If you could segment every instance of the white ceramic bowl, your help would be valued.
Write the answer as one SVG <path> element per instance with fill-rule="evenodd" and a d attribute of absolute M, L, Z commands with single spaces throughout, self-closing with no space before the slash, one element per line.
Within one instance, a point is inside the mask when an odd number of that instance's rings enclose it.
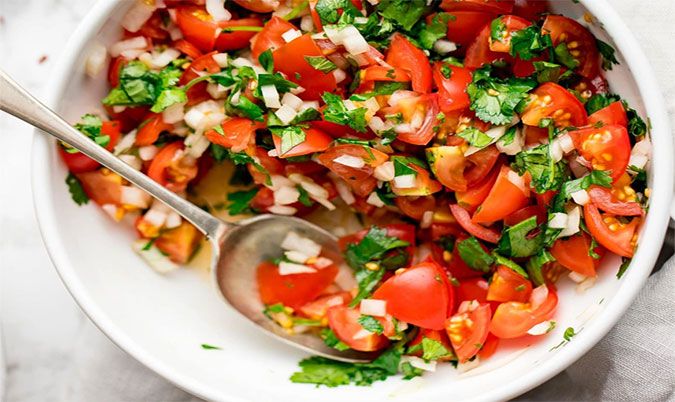
<path fill-rule="evenodd" d="M 629 306 L 647 278 L 657 257 L 667 227 L 673 176 L 673 148 L 665 110 L 654 75 L 636 41 L 606 0 L 582 0 L 580 4 L 561 0 L 554 2 L 556 10 L 575 17 L 581 17 L 585 7 L 599 20 L 606 32 L 595 26 L 594 33 L 616 45 L 621 63 L 608 76 L 613 90 L 626 98 L 640 113 L 651 120 L 654 149 L 650 180 L 652 191 L 651 206 L 634 261 L 621 281 L 616 279 L 617 259 L 608 259 L 601 269 L 597 285 L 580 296 L 566 279 L 561 286 L 556 330 L 537 344 L 521 349 L 507 347 L 477 369 L 461 374 L 448 365 L 412 383 L 395 378 L 366 387 L 345 387 L 330 389 L 290 383 L 288 379 L 304 354 L 261 333 L 222 302 L 206 277 L 193 270 L 185 270 L 166 276 L 160 276 L 147 267 L 130 249 L 134 235 L 128 227 L 115 224 L 93 205 L 78 208 L 71 200 L 64 182 L 66 170 L 58 158 L 53 139 L 36 134 L 32 159 L 32 179 L 36 212 L 48 251 L 63 281 L 86 314 L 119 346 L 148 367 L 187 391 L 208 399 L 234 401 L 335 401 L 420 400 L 424 401 L 499 400 L 514 397 L 549 379 L 579 358 L 606 334 Z M 119 37 L 119 20 L 131 1 L 101 0 L 82 22 L 52 76 L 47 103 L 73 122 L 83 113 L 99 110 L 99 102 L 106 90 L 104 74 L 98 80 L 86 79 L 83 66 L 89 47 L 96 41 L 109 45 Z M 562 340 L 562 333 L 569 326 L 579 332 L 568 345 L 549 351 Z M 223 351 L 202 350 L 201 343 L 220 345 Z"/>

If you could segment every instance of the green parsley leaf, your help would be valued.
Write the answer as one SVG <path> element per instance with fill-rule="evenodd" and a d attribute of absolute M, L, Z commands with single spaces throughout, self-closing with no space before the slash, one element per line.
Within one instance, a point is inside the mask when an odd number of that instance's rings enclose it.
<path fill-rule="evenodd" d="M 471 101 L 471 108 L 481 120 L 497 125 L 505 125 L 511 122 L 515 114 L 515 109 L 523 100 L 527 99 L 528 93 L 537 85 L 536 81 L 529 79 L 509 78 L 503 79 L 492 76 L 493 72 L 493 65 L 488 65 L 476 70 L 473 74 L 473 80 L 466 89 Z"/>
<path fill-rule="evenodd" d="M 400 176 L 411 175 L 417 176 L 417 170 L 413 169 L 410 165 L 416 165 L 421 167 L 426 168 L 425 164 L 417 158 L 404 156 L 392 156 L 391 159 L 394 165 L 395 175 L 396 177 Z"/>
<path fill-rule="evenodd" d="M 324 119 L 327 121 L 351 127 L 359 132 L 367 132 L 366 128 L 367 124 L 365 116 L 367 109 L 362 107 L 357 108 L 353 110 L 348 110 L 344 104 L 340 96 L 327 92 L 325 92 L 322 96 L 323 101 L 325 102 L 327 107 L 324 111 Z"/>
<path fill-rule="evenodd" d="M 299 193 L 299 196 L 298 201 L 303 205 L 308 207 L 312 206 L 314 202 L 313 201 L 310 197 L 308 192 L 300 185 L 297 185 L 296 187 Z"/>
<path fill-rule="evenodd" d="M 405 380 L 409 380 L 415 377 L 421 376 L 423 372 L 424 371 L 420 369 L 413 366 L 412 366 L 410 362 L 406 362 L 401 365 L 401 372 L 403 375 L 403 379 Z"/>
<path fill-rule="evenodd" d="M 497 251 L 499 254 L 515 258 L 532 256 L 541 250 L 543 243 L 543 237 L 541 233 L 533 238 L 528 237 L 528 234 L 537 227 L 537 217 L 533 216 L 513 226 L 507 227 L 504 230 L 498 244 Z"/>
<path fill-rule="evenodd" d="M 408 242 L 392 236 L 388 236 L 386 230 L 376 226 L 372 226 L 362 240 L 356 244 L 350 244 L 347 248 L 345 255 L 346 262 L 354 269 L 361 269 L 368 262 L 382 258 L 386 252 L 401 247 L 406 247 L 410 245 Z"/>
<path fill-rule="evenodd" d="M 337 69 L 337 66 L 330 60 L 323 56 L 304 56 L 305 60 L 316 70 L 327 74 Z"/>
<path fill-rule="evenodd" d="M 490 28 L 490 37 L 492 41 L 496 41 L 500 42 L 506 37 L 507 33 L 507 29 L 506 25 L 501 17 L 498 17 L 491 21 Z"/>
<path fill-rule="evenodd" d="M 538 56 L 546 50 L 552 48 L 552 41 L 549 34 L 542 34 L 540 28 L 535 25 L 531 26 L 513 33 L 512 32 L 510 54 L 515 57 L 518 57 L 524 60 L 530 60 Z"/>
<path fill-rule="evenodd" d="M 571 54 L 565 42 L 561 42 L 561 43 L 557 45 L 554 49 L 554 53 L 557 61 L 569 69 L 573 70 L 579 66 L 579 61 L 574 58 Z"/>
<path fill-rule="evenodd" d="M 512 270 L 527 279 L 529 279 L 528 273 L 519 265 L 513 261 L 507 258 L 502 256 L 498 252 L 493 252 L 492 255 L 494 257 L 497 264 L 502 265 Z"/>
<path fill-rule="evenodd" d="M 361 315 L 356 321 L 366 330 L 372 333 L 379 334 L 383 333 L 384 329 L 381 323 L 375 318 L 371 316 L 367 315 Z"/>
<path fill-rule="evenodd" d="M 554 190 L 559 188 L 566 177 L 566 165 L 561 161 L 557 163 L 551 158 L 548 143 L 537 147 L 525 150 L 517 154 L 514 162 L 512 166 L 521 176 L 528 172 L 530 173 L 532 178 L 531 185 L 537 193 L 543 193 L 550 190 Z"/>
<path fill-rule="evenodd" d="M 461 259 L 472 269 L 486 273 L 489 272 L 491 267 L 495 262 L 494 258 L 483 249 L 479 241 L 474 236 L 457 243 L 457 249 Z"/>
<path fill-rule="evenodd" d="M 274 69 L 274 62 L 271 49 L 268 49 L 259 55 L 258 60 L 260 64 L 268 73 L 272 73 Z"/>
<path fill-rule="evenodd" d="M 563 68 L 561 65 L 544 61 L 534 61 L 533 64 L 535 68 L 536 73 L 535 73 L 537 81 L 540 83 L 552 82 L 557 83 L 566 78 L 570 77 L 572 74 L 572 70 L 567 70 L 563 72 Z"/>
<path fill-rule="evenodd" d="M 78 205 L 83 205 L 89 203 L 89 198 L 82 186 L 78 178 L 71 173 L 69 173 L 65 181 L 68 187 L 69 192 L 74 202 Z"/>
<path fill-rule="evenodd" d="M 256 121 L 264 121 L 264 114 L 262 109 L 258 105 L 254 103 L 245 96 L 240 96 L 237 104 L 233 104 L 230 98 L 230 104 L 244 116 Z"/>
<path fill-rule="evenodd" d="M 345 351 L 351 348 L 343 342 L 339 340 L 333 330 L 329 328 L 324 328 L 321 332 L 321 336 L 324 341 L 326 345 L 340 351 Z"/>
<path fill-rule="evenodd" d="M 428 8 L 426 0 L 381 0 L 377 8 L 377 11 L 381 16 L 395 24 L 401 26 L 404 30 L 409 31 L 421 18 L 426 13 Z"/>
<path fill-rule="evenodd" d="M 630 134 L 634 137 L 642 137 L 646 135 L 648 130 L 647 125 L 643 119 L 639 115 L 635 109 L 630 108 L 627 102 L 623 100 L 624 108 L 625 108 L 628 120 L 628 126 L 627 128 Z"/>
<path fill-rule="evenodd" d="M 539 286 L 545 283 L 544 278 L 542 271 L 543 266 L 556 260 L 547 250 L 542 250 L 537 254 L 531 257 L 526 264 L 526 268 L 529 276 L 535 286 Z"/>
<path fill-rule="evenodd" d="M 564 332 L 563 339 L 564 337 L 564 340 L 569 342 L 577 333 L 575 331 L 573 327 L 568 327 Z"/>
<path fill-rule="evenodd" d="M 607 71 L 612 70 L 614 64 L 618 65 L 619 63 L 616 57 L 615 50 L 612 46 L 605 42 L 601 40 L 596 38 L 597 47 L 603 59 L 602 68 Z"/>
<path fill-rule="evenodd" d="M 229 214 L 232 216 L 251 212 L 250 203 L 256 195 L 259 189 L 254 187 L 253 189 L 246 191 L 241 191 L 229 193 L 228 192 L 227 199 L 229 202 L 228 206 L 227 206 Z"/>
<path fill-rule="evenodd" d="M 359 13 L 353 5 L 350 0 L 319 0 L 315 6 L 315 10 L 319 16 L 322 23 L 325 24 L 332 24 L 337 22 L 340 17 L 340 10 L 348 14 Z"/>
<path fill-rule="evenodd" d="M 607 188 L 611 188 L 613 180 L 607 171 L 593 170 L 588 174 L 581 178 L 565 182 L 560 193 L 565 199 L 569 199 L 573 193 L 583 190 L 587 190 L 591 185 L 595 185 Z"/>
<path fill-rule="evenodd" d="M 276 73 L 272 74 L 262 74 L 258 75 L 258 85 L 255 93 L 256 97 L 262 97 L 260 89 L 263 86 L 271 85 L 275 86 L 278 92 L 281 93 L 289 92 L 290 90 L 298 87 L 297 84 L 284 78 L 280 73 Z"/>
<path fill-rule="evenodd" d="M 187 102 L 187 96 L 185 90 L 181 88 L 177 88 L 172 88 L 163 89 L 160 93 L 157 99 L 151 109 L 152 112 L 157 113 L 162 112 L 171 106 L 175 104 Z"/>
<path fill-rule="evenodd" d="M 449 350 L 440 342 L 436 340 L 424 337 L 421 342 L 423 353 L 422 358 L 427 361 L 437 360 L 444 357 L 453 356 L 453 353 Z"/>
<path fill-rule="evenodd" d="M 483 148 L 491 144 L 494 141 L 491 137 L 474 127 L 468 127 L 457 134 L 457 135 L 464 139 L 472 146 L 479 148 Z"/>
<path fill-rule="evenodd" d="M 222 350 L 222 348 L 220 347 L 203 343 L 205 344 L 201 344 L 201 348 L 205 350 Z"/>
<path fill-rule="evenodd" d="M 384 275 L 385 269 L 379 269 L 375 271 L 371 271 L 366 269 L 360 269 L 354 274 L 358 284 L 358 291 L 356 296 L 349 305 L 349 307 L 354 307 L 358 305 L 361 300 L 368 297 L 380 282 Z"/>
<path fill-rule="evenodd" d="M 617 101 L 620 101 L 621 99 L 618 95 L 608 94 L 596 94 L 587 101 L 585 105 L 587 111 L 589 115 L 594 113 L 604 108 Z"/>
<path fill-rule="evenodd" d="M 104 147 L 108 145 L 110 141 L 110 136 L 106 135 L 101 132 L 102 126 L 102 122 L 99 116 L 91 114 L 86 114 L 81 117 L 81 121 L 73 126 L 99 145 Z M 77 153 L 80 152 L 66 144 L 63 144 L 67 153 Z"/>
<path fill-rule="evenodd" d="M 281 128 L 270 128 L 271 133 L 281 139 L 280 156 L 284 155 L 297 146 L 301 144 L 305 141 L 306 137 L 306 133 L 301 127 L 297 126 L 289 126 Z"/>
<path fill-rule="evenodd" d="M 443 12 L 435 14 L 429 24 L 425 24 L 423 28 L 419 31 L 418 42 L 423 49 L 429 50 L 433 49 L 435 42 L 446 37 L 448 28 L 448 23 L 457 19 L 454 15 Z"/>

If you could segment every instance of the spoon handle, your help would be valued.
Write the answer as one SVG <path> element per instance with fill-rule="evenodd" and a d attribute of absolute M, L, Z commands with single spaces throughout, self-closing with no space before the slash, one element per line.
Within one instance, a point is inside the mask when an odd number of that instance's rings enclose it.
<path fill-rule="evenodd" d="M 21 87 L 2 71 L 0 71 L 0 109 L 38 128 L 64 142 L 105 166 L 138 187 L 166 204 L 190 222 L 212 240 L 217 240 L 227 231 L 229 225 L 174 193 L 130 166 L 77 130 Z"/>

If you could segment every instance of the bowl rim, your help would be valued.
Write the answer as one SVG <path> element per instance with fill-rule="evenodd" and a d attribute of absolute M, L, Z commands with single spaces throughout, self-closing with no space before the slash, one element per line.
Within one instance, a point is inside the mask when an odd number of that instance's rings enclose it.
<path fill-rule="evenodd" d="M 583 6 L 602 23 L 605 30 L 614 41 L 633 77 L 640 77 L 636 84 L 652 126 L 651 135 L 654 145 L 653 154 L 652 189 L 650 209 L 642 233 L 641 244 L 618 290 L 622 294 L 622 298 L 613 298 L 604 309 L 603 316 L 594 320 L 561 351 L 521 377 L 520 381 L 505 384 L 471 400 L 495 400 L 510 399 L 526 392 L 548 380 L 572 364 L 597 343 L 620 319 L 642 288 L 657 258 L 668 225 L 673 183 L 673 147 L 665 103 L 652 68 L 634 36 L 607 0 L 580 0 Z M 186 391 L 205 399 L 213 400 L 244 401 L 239 397 L 225 394 L 187 375 L 183 375 L 146 351 L 121 329 L 117 327 L 105 311 L 95 303 L 69 263 L 65 246 L 59 237 L 55 217 L 51 212 L 50 201 L 48 163 L 53 140 L 35 130 L 33 140 L 31 162 L 31 182 L 34 208 L 43 242 L 60 278 L 80 308 L 99 329 L 115 344 L 151 370 Z M 47 88 L 45 102 L 49 107 L 57 105 L 66 86 L 67 78 L 77 62 L 77 56 L 107 20 L 111 11 L 118 5 L 117 0 L 99 0 L 87 14 L 70 38 L 53 71 L 54 80 Z"/>

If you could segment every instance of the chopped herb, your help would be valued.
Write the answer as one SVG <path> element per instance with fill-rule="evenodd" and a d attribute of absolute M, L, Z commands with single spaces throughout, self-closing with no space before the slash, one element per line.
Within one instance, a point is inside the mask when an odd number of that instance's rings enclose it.
<path fill-rule="evenodd" d="M 434 15 L 429 24 L 425 24 L 423 28 L 420 31 L 418 37 L 418 42 L 423 49 L 432 50 L 435 42 L 446 37 L 448 28 L 448 23 L 456 19 L 454 15 L 445 12 L 441 12 Z"/>
<path fill-rule="evenodd" d="M 515 57 L 518 57 L 524 60 L 530 60 L 538 56 L 543 52 L 552 47 L 552 42 L 549 34 L 542 34 L 541 29 L 535 25 L 531 26 L 513 33 L 512 32 L 510 54 Z"/>
<path fill-rule="evenodd" d="M 542 250 L 537 254 L 531 257 L 526 264 L 526 268 L 529 276 L 533 283 L 537 286 L 544 285 L 544 277 L 542 271 L 543 266 L 556 260 L 547 250 Z"/>
<path fill-rule="evenodd" d="M 596 38 L 597 47 L 603 59 L 602 64 L 602 68 L 607 71 L 612 70 L 614 64 L 618 65 L 619 63 L 616 57 L 615 50 L 612 46 L 605 42 L 601 40 Z"/>
<path fill-rule="evenodd" d="M 316 70 L 320 71 L 326 74 L 336 70 L 337 66 L 330 60 L 323 56 L 304 56 L 305 60 Z"/>
<path fill-rule="evenodd" d="M 407 241 L 404 241 L 396 237 L 388 236 L 386 230 L 376 226 L 372 226 L 362 240 L 358 243 L 349 245 L 345 254 L 346 261 L 353 269 L 360 269 L 364 267 L 366 263 L 383 257 L 386 252 L 401 247 L 406 247 L 410 245 Z"/>
<path fill-rule="evenodd" d="M 209 350 L 222 350 L 222 348 L 220 347 L 208 344 L 201 344 L 202 349 Z"/>
<path fill-rule="evenodd" d="M 381 0 L 377 8 L 378 13 L 387 20 L 392 22 L 394 24 L 401 26 L 404 30 L 409 31 L 421 18 L 427 11 L 427 0 Z"/>
<path fill-rule="evenodd" d="M 384 269 L 380 269 L 373 271 L 366 269 L 361 269 L 355 272 L 355 278 L 358 284 L 358 292 L 356 296 L 349 305 L 351 307 L 357 306 L 361 300 L 368 297 L 383 278 L 385 270 Z"/>
<path fill-rule="evenodd" d="M 103 124 L 99 116 L 91 114 L 86 114 L 81 117 L 81 121 L 73 126 L 99 145 L 105 147 L 110 143 L 110 136 L 102 133 L 102 126 Z M 69 146 L 65 145 L 66 152 L 71 153 L 78 153 L 79 151 Z"/>
<path fill-rule="evenodd" d="M 622 279 L 620 278 L 624 275 L 628 268 L 632 260 L 628 258 L 623 257 L 622 259 L 622 263 L 617 274 L 617 279 Z"/>
<path fill-rule="evenodd" d="M 569 327 L 564 331 L 564 332 L 563 336 L 564 340 L 569 342 L 573 336 L 577 335 L 577 334 L 574 329 L 575 328 Z"/>
<path fill-rule="evenodd" d="M 335 23 L 340 19 L 340 11 L 349 14 L 358 13 L 358 11 L 351 2 L 350 0 L 319 0 L 315 6 L 315 10 L 323 24 L 331 24 Z"/>
<path fill-rule="evenodd" d="M 414 164 L 419 165 L 421 162 L 415 158 L 402 156 L 393 156 L 391 159 L 394 165 L 395 175 L 396 177 L 401 176 L 412 175 L 416 176 L 418 172 L 409 165 Z"/>
<path fill-rule="evenodd" d="M 563 66 L 557 64 L 544 61 L 534 61 L 533 65 L 535 69 L 535 75 L 538 82 L 541 83 L 552 82 L 557 83 L 571 76 L 572 74 L 571 70 L 564 71 Z"/>
<path fill-rule="evenodd" d="M 461 259 L 472 269 L 486 273 L 489 272 L 491 267 L 495 262 L 494 258 L 483 249 L 479 241 L 474 236 L 457 243 L 457 248 Z"/>
<path fill-rule="evenodd" d="M 483 148 L 491 144 L 493 141 L 492 137 L 491 137 L 474 127 L 468 127 L 457 134 L 457 135 L 464 139 L 472 146 L 479 148 Z"/>
<path fill-rule="evenodd" d="M 163 89 L 160 93 L 156 101 L 150 110 L 155 113 L 159 113 L 165 110 L 171 106 L 175 104 L 187 102 L 187 96 L 185 90 L 181 88 L 176 88 L 174 87 L 172 88 Z"/>
<path fill-rule="evenodd" d="M 366 128 L 367 124 L 365 115 L 368 109 L 361 107 L 349 111 L 344 104 L 340 96 L 327 92 L 326 92 L 321 96 L 327 107 L 323 113 L 326 121 L 348 126 L 360 132 L 366 132 Z"/>
<path fill-rule="evenodd" d="M 78 205 L 83 205 L 89 203 L 89 198 L 83 188 L 81 183 L 77 177 L 71 173 L 69 173 L 65 181 L 68 187 L 69 192 L 74 202 Z"/>
<path fill-rule="evenodd" d="M 244 116 L 256 121 L 264 121 L 264 114 L 262 109 L 257 105 L 244 96 L 240 96 L 238 102 L 235 104 L 231 102 L 231 96 L 230 99 L 230 104 Z"/>
<path fill-rule="evenodd" d="M 529 172 L 532 178 L 531 185 L 537 193 L 541 194 L 551 190 L 555 190 L 559 188 L 566 177 L 566 165 L 562 161 L 557 163 L 551 158 L 548 143 L 537 147 L 525 150 L 517 154 L 512 167 L 522 176 L 525 172 Z"/>
<path fill-rule="evenodd" d="M 404 362 L 401 366 L 401 372 L 403 375 L 403 379 L 405 380 L 409 380 L 415 377 L 421 376 L 423 372 L 424 371 L 420 369 L 415 367 L 409 362 Z"/>
<path fill-rule="evenodd" d="M 493 252 L 492 255 L 495 259 L 495 261 L 498 265 L 502 265 L 508 268 L 522 276 L 527 279 L 529 279 L 529 275 L 522 267 L 513 261 L 503 256 L 496 252 Z"/>
<path fill-rule="evenodd" d="M 491 22 L 490 27 L 490 37 L 492 41 L 501 42 L 506 37 L 507 33 L 507 29 L 506 25 L 501 17 L 497 17 Z"/>
<path fill-rule="evenodd" d="M 384 329 L 381 323 L 375 318 L 371 316 L 367 315 L 361 315 L 357 321 L 364 329 L 372 333 L 379 334 L 383 333 Z"/>
<path fill-rule="evenodd" d="M 571 54 L 565 42 L 562 42 L 554 48 L 554 52 L 557 61 L 569 69 L 573 70 L 579 66 L 579 61 L 574 58 Z"/>
<path fill-rule="evenodd" d="M 227 207 L 230 215 L 232 216 L 251 212 L 250 203 L 256 195 L 258 191 L 258 188 L 256 188 L 246 191 L 240 191 L 236 192 L 228 193 L 227 198 L 229 202 Z"/>
<path fill-rule="evenodd" d="M 529 257 L 539 252 L 543 244 L 543 236 L 539 234 L 533 237 L 529 236 L 530 232 L 537 228 L 537 217 L 533 216 L 515 225 L 505 228 L 498 244 L 497 251 L 502 255 L 519 258 L 520 257 Z"/>
<path fill-rule="evenodd" d="M 274 62 L 271 49 L 268 49 L 259 55 L 258 60 L 260 64 L 268 73 L 272 73 L 274 69 Z"/>
<path fill-rule="evenodd" d="M 281 128 L 270 128 L 271 133 L 281 139 L 280 154 L 281 157 L 297 146 L 301 144 L 305 141 L 306 137 L 305 131 L 301 128 L 297 126 L 289 126 Z"/>
<path fill-rule="evenodd" d="M 310 198 L 309 194 L 301 185 L 297 185 L 296 187 L 299 193 L 299 196 L 298 201 L 303 205 L 309 207 L 313 205 L 314 203 L 312 199 Z"/>
<path fill-rule="evenodd" d="M 261 89 L 260 88 L 264 86 L 272 85 L 276 88 L 279 93 L 285 93 L 289 91 L 298 87 L 298 85 L 293 82 L 286 79 L 279 73 L 272 74 L 262 74 L 258 75 L 258 86 L 256 87 L 255 96 L 262 99 Z"/>
<path fill-rule="evenodd" d="M 442 343 L 436 340 L 424 337 L 421 342 L 423 354 L 422 358 L 427 361 L 437 360 L 444 357 L 453 356 L 452 351 L 448 350 Z"/>
<path fill-rule="evenodd" d="M 221 162 L 228 158 L 228 153 L 229 151 L 225 148 L 219 145 L 211 143 L 210 148 L 210 152 L 213 157 L 217 162 Z"/>
<path fill-rule="evenodd" d="M 329 328 L 324 328 L 321 332 L 321 336 L 327 346 L 331 347 L 340 351 L 345 351 L 351 348 L 343 342 L 339 340 L 333 330 Z"/>

